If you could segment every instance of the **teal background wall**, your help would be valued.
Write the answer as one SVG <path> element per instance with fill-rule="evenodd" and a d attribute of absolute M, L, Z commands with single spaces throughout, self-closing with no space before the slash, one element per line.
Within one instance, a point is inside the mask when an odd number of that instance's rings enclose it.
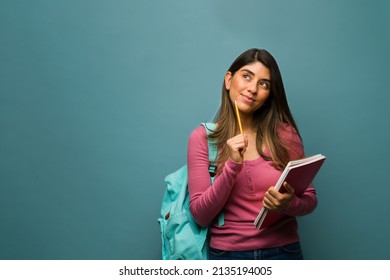
<path fill-rule="evenodd" d="M 390 259 L 389 184 L 389 118 L 390 6 L 389 1 L 339 0 L 315 1 L 234 1 L 200 0 L 194 1 L 166 0 L 162 1 L 140 0 L 129 1 L 77 0 L 0 0 L 0 259 L 160 259 L 160 237 L 157 219 L 164 188 L 163 177 L 185 163 L 188 134 L 201 122 L 211 120 L 218 108 L 223 75 L 234 58 L 249 47 L 267 48 L 276 58 L 282 71 L 289 102 L 302 134 L 307 154 L 322 153 L 329 158 L 314 183 L 318 191 L 319 205 L 313 214 L 299 219 L 303 248 L 307 259 Z"/>

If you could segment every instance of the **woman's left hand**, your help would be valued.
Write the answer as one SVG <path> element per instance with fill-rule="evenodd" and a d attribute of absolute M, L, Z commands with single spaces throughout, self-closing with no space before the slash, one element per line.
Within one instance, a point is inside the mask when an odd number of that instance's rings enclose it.
<path fill-rule="evenodd" d="M 294 190 L 291 186 L 287 184 L 288 183 L 284 181 L 283 186 L 286 191 L 287 192 L 281 193 L 277 190 L 274 189 L 274 186 L 270 187 L 266 193 L 265 192 L 265 196 L 263 200 L 263 206 L 267 209 L 274 212 L 280 212 L 288 208 L 294 196 Z"/>

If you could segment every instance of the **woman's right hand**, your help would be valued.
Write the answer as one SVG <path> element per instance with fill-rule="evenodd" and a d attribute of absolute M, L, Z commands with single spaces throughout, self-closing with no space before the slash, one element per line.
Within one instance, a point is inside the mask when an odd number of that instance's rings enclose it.
<path fill-rule="evenodd" d="M 244 134 L 239 134 L 227 140 L 227 144 L 229 156 L 232 161 L 241 164 L 243 163 L 244 154 L 248 145 L 248 140 L 246 135 Z"/>

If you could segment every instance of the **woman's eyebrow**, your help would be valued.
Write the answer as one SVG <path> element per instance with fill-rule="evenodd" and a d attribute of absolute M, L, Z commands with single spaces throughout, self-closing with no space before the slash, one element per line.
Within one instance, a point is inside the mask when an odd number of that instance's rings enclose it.
<path fill-rule="evenodd" d="M 247 69 L 242 69 L 241 71 L 247 72 L 252 75 L 254 76 L 255 75 L 251 70 Z"/>
<path fill-rule="evenodd" d="M 262 80 L 261 78 L 261 81 L 268 82 L 270 83 L 271 81 L 272 80 L 268 79 L 263 78 Z"/>

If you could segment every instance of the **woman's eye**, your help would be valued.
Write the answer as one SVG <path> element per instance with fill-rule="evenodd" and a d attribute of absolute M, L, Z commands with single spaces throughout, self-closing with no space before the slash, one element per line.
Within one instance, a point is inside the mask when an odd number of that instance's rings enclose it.
<path fill-rule="evenodd" d="M 265 89 L 269 89 L 269 84 L 266 82 L 260 82 L 260 86 Z"/>
<path fill-rule="evenodd" d="M 243 78 L 246 79 L 250 79 L 250 76 L 246 74 L 243 74 Z"/>

